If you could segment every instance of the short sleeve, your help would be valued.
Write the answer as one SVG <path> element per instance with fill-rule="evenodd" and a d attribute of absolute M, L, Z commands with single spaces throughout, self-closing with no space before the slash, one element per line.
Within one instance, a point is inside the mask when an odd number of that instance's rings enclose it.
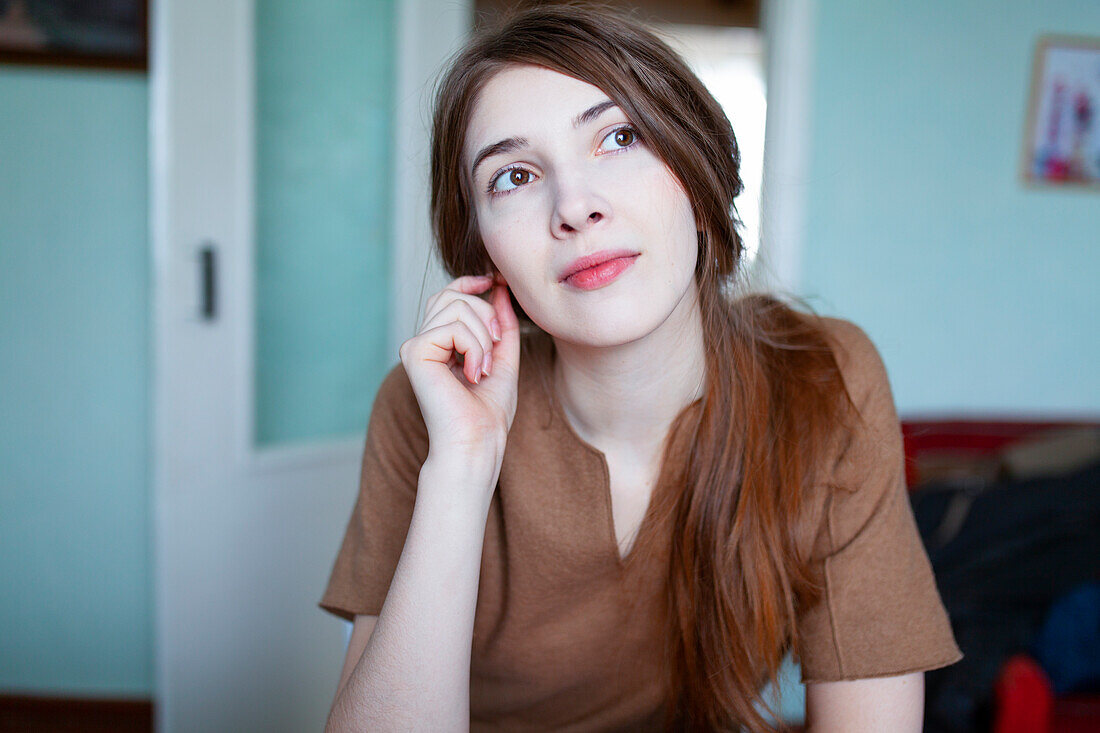
<path fill-rule="evenodd" d="M 372 408 L 362 460 L 358 494 L 326 588 L 318 606 L 349 621 L 357 614 L 379 615 L 403 548 L 412 516 L 420 470 L 427 455 L 428 443 L 427 430 L 403 365 L 399 363 L 388 374 L 379 389 Z"/>
<path fill-rule="evenodd" d="M 818 538 L 812 559 L 815 577 L 825 586 L 822 601 L 798 615 L 799 651 L 803 682 L 827 681 L 896 675 L 945 667 L 962 659 L 935 581 L 931 565 L 917 528 L 906 489 L 902 433 L 885 367 L 871 340 L 855 324 L 837 319 L 825 319 L 837 343 L 837 359 L 849 392 L 862 418 L 833 461 Z"/>

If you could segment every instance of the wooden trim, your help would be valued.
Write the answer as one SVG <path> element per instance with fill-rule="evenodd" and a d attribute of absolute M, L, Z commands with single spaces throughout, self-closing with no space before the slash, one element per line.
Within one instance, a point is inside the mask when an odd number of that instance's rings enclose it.
<path fill-rule="evenodd" d="M 148 72 L 150 43 L 149 38 L 149 0 L 141 0 L 138 7 L 140 14 L 139 25 L 141 32 L 141 45 L 139 50 L 131 55 L 88 53 L 62 48 L 23 49 L 0 45 L 0 64 L 7 64 L 24 66 L 80 68 Z"/>
<path fill-rule="evenodd" d="M 96 69 L 146 72 L 148 68 L 147 55 L 139 58 L 52 52 L 0 50 L 0 64 L 35 67 Z"/>
<path fill-rule="evenodd" d="M 0 733 L 22 733 L 28 731 L 63 731 L 70 733 L 151 733 L 154 728 L 154 703 L 148 699 L 104 699 L 39 696 L 6 694 L 0 696 Z"/>
<path fill-rule="evenodd" d="M 757 28 L 760 24 L 760 0 L 635 0 L 631 2 L 604 0 L 605 4 L 618 5 L 637 11 L 647 21 L 678 24 L 746 27 Z M 571 0 L 476 0 L 475 9 L 479 22 L 484 14 L 491 16 L 521 6 L 567 2 Z"/>

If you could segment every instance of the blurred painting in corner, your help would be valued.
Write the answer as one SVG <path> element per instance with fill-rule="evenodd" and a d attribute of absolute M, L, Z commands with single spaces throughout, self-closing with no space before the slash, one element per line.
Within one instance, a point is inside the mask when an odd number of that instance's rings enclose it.
<path fill-rule="evenodd" d="M 1100 61 L 1100 38 L 1044 36 L 1036 43 L 1024 155 L 1024 177 L 1029 182 L 1056 185 L 1083 185 L 1100 187 Z"/>
<path fill-rule="evenodd" d="M 0 63 L 141 70 L 148 69 L 148 0 L 0 0 Z"/>

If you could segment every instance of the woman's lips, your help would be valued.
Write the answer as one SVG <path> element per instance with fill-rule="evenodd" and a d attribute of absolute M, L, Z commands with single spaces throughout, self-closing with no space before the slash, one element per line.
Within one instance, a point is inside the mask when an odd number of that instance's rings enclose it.
<path fill-rule="evenodd" d="M 632 266 L 638 254 L 625 257 L 615 258 L 586 269 L 577 272 L 565 279 L 565 283 L 582 290 L 593 290 L 604 286 L 615 280 L 620 274 Z"/>

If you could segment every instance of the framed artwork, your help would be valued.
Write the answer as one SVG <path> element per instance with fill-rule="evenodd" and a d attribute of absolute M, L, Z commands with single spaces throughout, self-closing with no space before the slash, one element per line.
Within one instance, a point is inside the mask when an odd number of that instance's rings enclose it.
<path fill-rule="evenodd" d="M 0 0 L 0 62 L 35 65 L 92 67 L 120 69 L 148 70 L 148 0 Z"/>
<path fill-rule="evenodd" d="M 1035 52 L 1023 158 L 1023 176 L 1025 181 L 1038 184 L 1100 186 L 1100 38 L 1061 36 L 1044 36 L 1039 39 Z"/>

